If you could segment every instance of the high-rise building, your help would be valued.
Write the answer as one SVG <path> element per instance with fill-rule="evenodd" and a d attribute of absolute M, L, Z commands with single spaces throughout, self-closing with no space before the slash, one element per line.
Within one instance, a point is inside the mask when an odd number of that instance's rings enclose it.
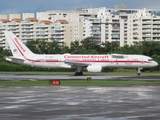
<path fill-rule="evenodd" d="M 8 46 L 6 42 L 5 37 L 3 33 L 4 30 L 10 30 L 15 34 L 24 42 L 31 39 L 39 39 L 48 41 L 52 38 L 58 41 L 60 44 L 65 43 L 69 46 L 71 42 L 77 40 L 81 40 L 88 37 L 92 37 L 96 38 L 99 44 L 107 41 L 112 42 L 116 41 L 120 43 L 120 47 L 126 44 L 130 45 L 135 43 L 139 41 L 148 40 L 160 41 L 160 10 L 148 9 L 126 9 L 126 6 L 123 4 L 117 6 L 113 9 L 108 9 L 104 7 L 100 8 L 79 8 L 73 11 L 62 10 L 58 10 L 42 12 L 37 12 L 35 17 L 34 13 L 23 13 L 21 18 L 21 14 L 0 15 L 0 47 L 7 47 Z"/>

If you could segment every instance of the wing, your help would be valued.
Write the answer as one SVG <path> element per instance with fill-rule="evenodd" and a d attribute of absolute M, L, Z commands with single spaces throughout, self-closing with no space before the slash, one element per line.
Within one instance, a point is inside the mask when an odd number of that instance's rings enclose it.
<path fill-rule="evenodd" d="M 65 63 L 72 66 L 76 67 L 80 66 L 81 67 L 86 67 L 90 65 L 89 63 L 79 62 L 73 61 L 75 60 L 66 60 Z"/>

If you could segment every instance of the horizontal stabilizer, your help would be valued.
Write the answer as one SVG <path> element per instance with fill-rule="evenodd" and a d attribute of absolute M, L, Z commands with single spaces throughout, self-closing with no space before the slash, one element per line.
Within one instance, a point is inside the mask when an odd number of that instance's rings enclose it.
<path fill-rule="evenodd" d="M 11 62 L 16 63 L 23 64 L 24 62 L 24 60 L 19 58 L 15 58 L 12 56 L 8 56 L 10 57 L 5 57 L 6 60 Z"/>

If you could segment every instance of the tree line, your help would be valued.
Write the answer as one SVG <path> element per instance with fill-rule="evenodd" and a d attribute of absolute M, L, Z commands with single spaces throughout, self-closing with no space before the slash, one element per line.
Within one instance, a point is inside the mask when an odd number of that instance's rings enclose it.
<path fill-rule="evenodd" d="M 79 42 L 78 40 L 70 43 L 70 47 L 63 43 L 59 44 L 59 42 L 58 41 L 51 38 L 50 41 L 50 42 L 42 40 L 31 40 L 27 41 L 26 46 L 33 52 L 39 54 L 62 54 L 66 53 L 75 54 L 110 54 L 114 53 L 123 54 L 137 54 L 146 55 L 151 57 L 157 62 L 160 64 L 160 42 L 154 41 L 142 41 L 138 42 L 133 45 L 125 45 L 122 47 L 121 48 L 118 41 L 112 42 L 106 42 L 101 44 L 97 44 L 100 43 L 93 37 L 89 37 L 84 39 Z M 0 48 L 0 71 L 75 71 L 75 69 L 61 69 L 57 68 L 53 69 L 39 68 L 17 64 L 12 63 L 5 60 L 5 56 L 12 56 L 11 51 L 6 49 Z M 154 68 L 145 69 L 145 70 L 154 71 L 158 71 L 160 70 L 160 66 L 158 66 Z M 115 69 L 109 70 L 111 69 L 107 69 L 104 71 L 112 71 Z"/>

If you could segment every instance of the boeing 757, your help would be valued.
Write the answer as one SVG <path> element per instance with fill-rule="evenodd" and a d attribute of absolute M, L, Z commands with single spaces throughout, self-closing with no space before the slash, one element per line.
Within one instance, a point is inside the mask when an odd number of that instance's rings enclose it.
<path fill-rule="evenodd" d="M 5 58 L 8 61 L 15 63 L 27 65 L 34 67 L 51 68 L 77 68 L 77 72 L 75 72 L 75 75 L 83 75 L 83 70 L 85 69 L 89 72 L 101 72 L 103 68 L 138 68 L 137 76 L 138 75 L 140 75 L 142 67 L 143 68 L 149 68 L 156 67 L 158 64 L 151 57 L 143 55 L 139 55 L 121 54 L 67 54 L 69 53 L 63 54 L 36 54 L 32 52 L 29 48 L 10 31 L 4 31 L 5 35 L 10 47 L 13 56 L 9 56 Z"/>

